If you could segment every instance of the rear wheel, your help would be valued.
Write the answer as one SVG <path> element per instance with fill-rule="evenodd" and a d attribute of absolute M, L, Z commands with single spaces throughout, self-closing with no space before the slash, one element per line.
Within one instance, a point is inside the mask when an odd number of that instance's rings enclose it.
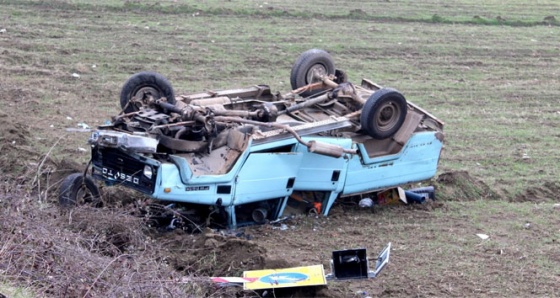
<path fill-rule="evenodd" d="M 329 53 L 320 49 L 313 49 L 306 51 L 299 56 L 292 68 L 290 78 L 291 87 L 294 90 L 312 83 L 320 81 L 315 76 L 330 75 L 335 74 L 335 68 L 333 60 Z M 313 89 L 315 90 L 306 91 L 300 94 L 305 97 L 313 95 L 324 90 L 325 89 Z"/>
<path fill-rule="evenodd" d="M 101 207 L 102 203 L 99 189 L 90 175 L 85 175 L 82 173 L 73 173 L 65 178 L 62 182 L 59 189 L 59 204 L 62 206 L 69 207 L 79 205 L 88 204 L 94 207 Z"/>
<path fill-rule="evenodd" d="M 371 95 L 363 106 L 360 121 L 362 128 L 372 137 L 376 139 L 384 139 L 393 136 L 401 127 L 406 117 L 407 111 L 407 103 L 405 98 L 401 93 L 394 89 L 388 88 L 384 88 L 375 92 Z"/>
<path fill-rule="evenodd" d="M 128 113 L 138 111 L 141 107 L 150 105 L 149 99 L 157 100 L 163 97 L 165 97 L 170 104 L 175 104 L 175 97 L 173 89 L 169 81 L 165 77 L 160 74 L 155 72 L 145 71 L 133 75 L 126 81 L 121 90 L 120 101 L 121 107 L 125 113 Z"/>

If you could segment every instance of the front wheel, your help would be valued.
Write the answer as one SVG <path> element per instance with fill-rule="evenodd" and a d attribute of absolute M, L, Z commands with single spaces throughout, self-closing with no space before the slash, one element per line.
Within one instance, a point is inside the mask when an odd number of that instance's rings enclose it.
<path fill-rule="evenodd" d="M 405 120 L 407 112 L 407 103 L 405 98 L 401 93 L 394 89 L 390 88 L 385 88 L 378 90 L 371 95 L 363 106 L 360 121 L 362 128 L 372 137 L 376 139 L 385 139 L 394 135 L 400 128 Z"/>
<path fill-rule="evenodd" d="M 79 205 L 88 204 L 94 207 L 101 207 L 102 203 L 99 189 L 95 183 L 91 176 L 80 173 L 73 173 L 65 178 L 62 182 L 59 189 L 59 203 L 61 206 L 68 207 Z"/>
<path fill-rule="evenodd" d="M 319 82 L 316 76 L 335 75 L 335 68 L 333 60 L 329 53 L 320 49 L 312 49 L 302 53 L 295 62 L 291 71 L 290 78 L 291 86 L 294 90 L 312 83 Z M 323 89 L 316 89 L 303 92 L 301 95 L 305 97 L 310 96 L 319 92 L 323 91 Z"/>
<path fill-rule="evenodd" d="M 162 75 L 155 72 L 146 71 L 132 75 L 125 83 L 122 88 L 120 98 L 120 103 L 124 113 L 128 113 L 138 111 L 141 107 L 150 105 L 149 99 L 157 100 L 165 96 L 168 104 L 175 104 L 175 98 L 174 91 L 169 81 Z"/>

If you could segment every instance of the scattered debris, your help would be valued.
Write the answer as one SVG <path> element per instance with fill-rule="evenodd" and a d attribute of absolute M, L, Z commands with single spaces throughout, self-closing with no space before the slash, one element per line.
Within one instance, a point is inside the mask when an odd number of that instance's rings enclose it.
<path fill-rule="evenodd" d="M 69 128 L 64 129 L 68 132 L 91 132 L 91 129 L 78 128 L 72 127 L 70 128 Z"/>
<path fill-rule="evenodd" d="M 405 192 L 407 203 L 417 203 L 421 204 L 421 203 L 425 202 L 426 198 L 424 195 L 420 194 L 410 191 L 405 191 Z"/>
<path fill-rule="evenodd" d="M 359 201 L 359 206 L 362 208 L 371 208 L 373 205 L 373 200 L 371 198 L 367 197 L 362 199 Z"/>
<path fill-rule="evenodd" d="M 326 285 L 327 281 L 325 275 L 323 265 L 314 265 L 308 266 L 278 269 L 270 269 L 246 271 L 243 273 L 243 277 L 245 278 L 256 279 L 251 282 L 244 282 L 243 286 L 245 290 L 256 290 L 282 288 Z"/>
<path fill-rule="evenodd" d="M 278 226 L 273 226 L 272 229 L 277 229 L 283 231 L 288 230 L 288 226 L 285 224 L 281 224 L 281 225 L 277 227 Z"/>
<path fill-rule="evenodd" d="M 77 127 L 67 128 L 66 127 L 66 131 L 71 132 L 91 132 L 91 127 L 88 125 L 82 122 L 81 122 L 77 124 Z M 71 117 L 67 117 L 68 120 L 72 120 L 72 118 Z"/>
<path fill-rule="evenodd" d="M 369 271 L 369 261 L 367 255 L 366 249 L 356 249 L 337 251 L 332 251 L 331 268 L 332 273 L 325 274 L 323 265 L 315 265 L 275 269 L 248 270 L 243 272 L 243 277 L 210 277 L 211 281 L 225 287 L 231 285 L 243 286 L 244 290 L 261 290 L 296 287 L 317 286 L 323 286 L 327 284 L 327 280 L 340 280 L 376 278 L 388 263 L 390 258 L 391 243 L 389 243 L 377 257 L 374 271 Z"/>
<path fill-rule="evenodd" d="M 408 204 L 406 197 L 404 189 L 400 187 L 395 187 L 397 188 L 393 188 L 383 191 L 377 193 L 377 204 L 382 205 L 394 205 L 400 203 Z"/>
<path fill-rule="evenodd" d="M 435 194 L 435 190 L 434 186 L 427 186 L 423 187 L 420 187 L 407 190 L 409 192 L 411 192 L 422 195 L 425 198 L 432 199 L 430 200 L 434 200 L 436 199 Z"/>
<path fill-rule="evenodd" d="M 400 187 L 393 188 L 383 191 L 377 193 L 377 204 L 382 205 L 393 205 L 401 203 L 408 204 L 416 203 L 421 204 L 425 202 L 427 198 L 435 200 L 434 187 L 429 185 L 428 187 L 416 188 L 408 190 L 405 190 Z"/>
<path fill-rule="evenodd" d="M 89 131 L 90 127 L 90 126 L 85 123 L 81 122 L 77 124 L 78 127 L 84 129 L 88 129 Z"/>
<path fill-rule="evenodd" d="M 327 275 L 327 279 L 335 279 L 339 280 L 373 278 L 377 277 L 388 263 L 390 258 L 390 253 L 392 244 L 388 243 L 378 256 L 376 260 L 375 269 L 372 271 L 369 270 L 369 261 L 367 257 L 366 249 L 354 249 L 337 251 L 333 251 L 331 263 L 331 273 Z"/>
<path fill-rule="evenodd" d="M 476 234 L 476 236 L 477 236 L 483 240 L 485 240 L 489 238 L 489 236 L 485 234 Z"/>
<path fill-rule="evenodd" d="M 80 75 L 77 73 L 72 73 L 72 77 L 76 78 L 80 78 Z"/>

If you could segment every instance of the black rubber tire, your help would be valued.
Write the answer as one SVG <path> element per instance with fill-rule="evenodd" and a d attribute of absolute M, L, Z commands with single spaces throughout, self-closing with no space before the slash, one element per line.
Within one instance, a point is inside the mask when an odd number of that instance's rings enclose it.
<path fill-rule="evenodd" d="M 99 189 L 91 176 L 87 175 L 84 177 L 83 173 L 73 173 L 65 178 L 62 182 L 59 189 L 59 203 L 61 206 L 68 207 L 85 204 L 88 204 L 94 207 L 101 207 L 102 205 L 101 197 Z"/>
<path fill-rule="evenodd" d="M 171 84 L 165 77 L 160 74 L 155 72 L 145 71 L 133 75 L 126 81 L 121 90 L 120 101 L 121 107 L 125 113 L 135 112 L 139 110 L 140 106 L 129 104 L 130 99 L 134 97 L 137 93 L 141 91 L 151 95 L 156 99 L 164 97 L 166 98 L 169 104 L 175 104 L 175 98 L 174 91 Z"/>
<path fill-rule="evenodd" d="M 407 103 L 405 97 L 397 90 L 390 88 L 384 88 L 374 92 L 368 99 L 362 108 L 362 112 L 360 118 L 360 122 L 363 130 L 365 130 L 373 139 L 385 139 L 394 135 L 400 128 L 405 120 L 407 112 Z"/>
<path fill-rule="evenodd" d="M 316 70 L 325 75 L 335 75 L 335 66 L 332 57 L 326 51 L 319 49 L 310 49 L 310 50 L 303 52 L 297 59 L 293 65 L 290 76 L 290 81 L 292 89 L 294 90 L 314 82 L 310 77 L 312 75 L 311 71 Z M 314 90 L 304 92 L 300 95 L 306 97 L 324 91 L 320 89 L 316 89 Z"/>

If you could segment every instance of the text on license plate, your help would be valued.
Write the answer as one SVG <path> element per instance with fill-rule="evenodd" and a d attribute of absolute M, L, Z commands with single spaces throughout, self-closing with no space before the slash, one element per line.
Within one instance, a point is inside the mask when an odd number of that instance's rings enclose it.
<path fill-rule="evenodd" d="M 108 168 L 103 167 L 102 170 L 103 175 L 109 178 L 117 180 L 126 181 L 135 184 L 139 184 L 140 180 L 140 178 L 133 175 L 128 174 Z"/>

